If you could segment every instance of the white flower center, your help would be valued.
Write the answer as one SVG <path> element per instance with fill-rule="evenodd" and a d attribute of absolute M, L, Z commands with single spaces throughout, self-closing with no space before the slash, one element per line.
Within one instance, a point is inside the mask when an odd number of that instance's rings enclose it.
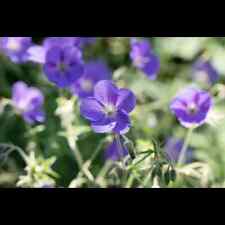
<path fill-rule="evenodd" d="M 210 83 L 210 82 L 208 74 L 204 71 L 198 71 L 195 75 L 197 81 L 203 83 Z"/>
<path fill-rule="evenodd" d="M 85 91 L 92 91 L 93 89 L 93 84 L 91 80 L 87 80 L 86 79 L 82 80 L 81 84 L 81 88 Z"/>
<path fill-rule="evenodd" d="M 7 48 L 13 51 L 18 51 L 22 48 L 21 47 L 20 43 L 16 40 L 12 38 L 9 38 L 7 45 Z"/>
<path fill-rule="evenodd" d="M 191 103 L 188 107 L 188 112 L 193 115 L 197 113 L 198 109 L 195 103 Z"/>
<path fill-rule="evenodd" d="M 137 55 L 139 56 L 136 56 L 134 61 L 134 65 L 138 67 L 142 67 L 147 63 L 149 62 L 149 58 L 145 57 L 141 55 Z"/>
<path fill-rule="evenodd" d="M 111 105 L 105 106 L 104 110 L 107 115 L 110 116 L 114 116 L 116 112 L 116 107 L 114 105 L 110 104 Z"/>

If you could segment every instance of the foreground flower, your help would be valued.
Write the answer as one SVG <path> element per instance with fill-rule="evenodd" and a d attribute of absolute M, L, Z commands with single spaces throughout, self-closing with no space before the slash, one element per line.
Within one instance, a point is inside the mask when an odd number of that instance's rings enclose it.
<path fill-rule="evenodd" d="M 75 94 L 82 98 L 93 96 L 94 87 L 99 81 L 104 80 L 110 80 L 112 75 L 111 71 L 109 69 L 106 64 L 102 61 L 98 60 L 94 61 L 92 61 L 86 64 L 84 68 L 84 75 L 71 86 L 71 91 Z"/>
<path fill-rule="evenodd" d="M 62 46 L 58 46 L 56 47 L 52 47 L 47 53 L 45 62 L 44 67 L 44 72 L 47 77 L 51 82 L 55 83 L 58 87 L 63 88 L 68 87 L 71 85 L 83 75 L 84 70 L 82 56 L 82 52 L 78 49 L 79 48 L 66 46 L 66 47 Z"/>
<path fill-rule="evenodd" d="M 208 114 L 212 107 L 212 99 L 211 95 L 207 92 L 193 88 L 187 88 L 187 89 L 180 93 L 172 102 L 170 106 L 171 111 L 175 114 L 177 118 L 183 126 L 189 128 L 199 126 L 203 124 L 206 121 Z"/>
<path fill-rule="evenodd" d="M 160 69 L 160 61 L 158 57 L 154 54 L 148 41 L 146 40 L 140 40 L 140 41 L 134 38 L 132 38 L 131 43 L 131 49 L 130 56 L 133 62 L 134 66 L 141 70 L 143 72 L 147 75 L 149 79 L 153 80 L 156 79 Z"/>
<path fill-rule="evenodd" d="M 13 85 L 12 94 L 12 101 L 14 106 L 22 115 L 26 122 L 30 123 L 31 124 L 35 122 L 44 122 L 45 118 L 42 108 L 44 101 L 44 97 L 40 90 L 36 88 L 32 87 L 28 87 L 25 83 L 21 82 L 18 82 Z"/>
<path fill-rule="evenodd" d="M 184 144 L 184 141 L 180 139 L 174 138 L 169 138 L 166 143 L 165 150 L 166 153 L 169 160 L 176 162 L 178 162 L 181 151 Z M 188 148 L 186 154 L 185 159 L 186 159 L 185 163 L 191 163 L 193 159 L 193 150 L 190 148 Z"/>
<path fill-rule="evenodd" d="M 1 51 L 5 54 L 15 63 L 23 63 L 27 61 L 29 55 L 27 51 L 32 45 L 32 38 L 30 37 L 2 37 L 0 40 L 0 47 Z"/>
<path fill-rule="evenodd" d="M 195 79 L 197 81 L 205 83 L 209 85 L 213 85 L 214 84 L 218 81 L 219 77 L 219 75 L 215 68 L 213 67 L 212 63 L 208 60 L 203 59 L 199 59 L 194 65 L 193 68 L 193 79 Z"/>
<path fill-rule="evenodd" d="M 113 140 L 113 141 L 108 147 L 105 152 L 105 159 L 108 160 L 113 161 L 117 161 L 121 160 L 121 158 L 125 157 L 130 154 L 129 153 L 127 149 L 128 148 L 126 148 L 118 143 L 116 139 Z"/>
<path fill-rule="evenodd" d="M 132 112 L 135 107 L 136 103 L 136 99 L 134 95 L 130 90 L 124 89 L 118 89 L 111 81 L 105 80 L 97 83 L 94 89 L 94 97 L 89 97 L 85 99 L 81 102 L 80 111 L 81 109 L 81 115 L 90 121 L 91 121 L 91 125 L 93 129 L 96 133 L 108 133 L 112 132 L 118 134 L 123 134 L 129 131 L 131 125 L 129 117 L 129 113 Z"/>

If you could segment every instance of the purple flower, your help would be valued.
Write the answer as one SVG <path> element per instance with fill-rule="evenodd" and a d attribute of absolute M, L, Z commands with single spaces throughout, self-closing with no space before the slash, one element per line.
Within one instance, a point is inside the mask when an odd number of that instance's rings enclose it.
<path fill-rule="evenodd" d="M 165 147 L 165 151 L 167 155 L 168 160 L 170 160 L 176 162 L 178 161 L 182 148 L 184 144 L 184 141 L 180 139 L 174 138 L 169 138 L 166 143 Z M 193 159 L 193 150 L 190 148 L 188 148 L 186 155 L 186 163 L 191 163 Z"/>
<path fill-rule="evenodd" d="M 44 40 L 43 45 L 46 49 L 49 49 L 53 47 L 62 46 L 66 47 L 67 46 L 75 46 L 75 38 L 73 37 L 49 37 Z"/>
<path fill-rule="evenodd" d="M 158 57 L 153 52 L 149 42 L 146 40 L 140 40 L 140 41 L 135 38 L 132 38 L 131 41 L 131 49 L 130 56 L 133 62 L 133 65 L 139 69 L 147 75 L 149 79 L 154 80 L 155 80 L 159 72 L 160 68 L 160 61 Z"/>
<path fill-rule="evenodd" d="M 111 81 L 105 80 L 97 83 L 94 89 L 94 96 L 86 98 L 87 99 L 82 100 L 81 104 L 80 109 L 82 116 L 86 118 L 87 120 L 91 121 L 91 125 L 93 129 L 96 133 L 109 133 L 111 132 L 119 134 L 123 134 L 129 131 L 131 125 L 129 117 L 129 113 L 132 112 L 135 107 L 136 103 L 136 99 L 133 93 L 126 89 L 118 89 Z"/>
<path fill-rule="evenodd" d="M 194 64 L 193 69 L 193 79 L 194 79 L 201 82 L 206 83 L 210 85 L 211 85 L 215 84 L 218 80 L 219 79 L 219 75 L 218 73 L 209 60 L 201 59 L 200 59 Z"/>
<path fill-rule="evenodd" d="M 56 84 L 58 87 L 63 88 L 71 86 L 71 85 L 83 75 L 84 70 L 82 57 L 82 53 L 79 49 L 75 47 L 65 46 L 57 46 L 49 49 L 46 55 L 45 63 L 43 68 L 46 75 L 49 80 L 50 81 Z"/>
<path fill-rule="evenodd" d="M 44 97 L 40 90 L 36 88 L 32 87 L 28 87 L 24 82 L 18 82 L 13 85 L 12 92 L 12 101 L 14 106 L 22 115 L 26 122 L 30 123 L 31 124 L 35 122 L 44 122 L 45 118 L 44 111 L 43 113 L 42 107 L 44 103 Z"/>
<path fill-rule="evenodd" d="M 29 60 L 34 62 L 37 63 L 44 64 L 46 61 L 46 57 L 49 50 L 56 47 L 62 47 L 60 48 L 70 47 L 74 47 L 76 42 L 74 38 L 75 37 L 49 37 L 44 40 L 42 45 L 35 45 L 29 48 L 28 50 L 29 56 Z"/>
<path fill-rule="evenodd" d="M 126 147 L 123 146 L 119 144 L 116 140 L 115 138 L 112 143 L 108 146 L 105 152 L 105 159 L 108 160 L 114 161 L 118 161 L 122 158 L 127 156 L 129 153 Z"/>
<path fill-rule="evenodd" d="M 71 86 L 71 91 L 75 94 L 82 98 L 93 96 L 94 87 L 99 81 L 104 80 L 110 80 L 112 76 L 112 74 L 110 70 L 104 62 L 100 60 L 96 60 L 88 63 L 84 66 L 84 75 Z"/>
<path fill-rule="evenodd" d="M 211 95 L 207 92 L 193 88 L 187 88 L 176 97 L 172 102 L 170 106 L 171 111 L 174 113 L 182 125 L 187 128 L 201 125 L 206 121 L 208 113 L 212 107 L 212 99 Z"/>
<path fill-rule="evenodd" d="M 1 51 L 5 53 L 14 63 L 23 63 L 27 61 L 29 55 L 27 51 L 32 45 L 32 38 L 30 37 L 2 37 L 0 41 L 0 45 Z"/>
<path fill-rule="evenodd" d="M 33 62 L 43 64 L 46 62 L 46 56 L 48 52 L 51 48 L 58 47 L 76 47 L 81 49 L 85 45 L 93 43 L 95 40 L 95 38 L 87 37 L 49 37 L 44 40 L 42 45 L 37 45 L 31 46 L 28 50 L 29 55 L 28 59 Z"/>

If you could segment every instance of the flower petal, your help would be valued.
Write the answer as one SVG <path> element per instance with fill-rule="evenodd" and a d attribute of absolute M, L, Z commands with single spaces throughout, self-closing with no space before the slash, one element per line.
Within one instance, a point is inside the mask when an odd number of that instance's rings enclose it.
<path fill-rule="evenodd" d="M 15 104 L 16 103 L 17 103 L 23 99 L 26 95 L 28 88 L 28 86 L 23 82 L 19 82 L 21 81 L 17 82 L 13 85 L 12 92 L 12 96 L 13 94 L 12 98 Z"/>
<path fill-rule="evenodd" d="M 111 81 L 107 80 L 104 80 L 97 83 L 94 89 L 94 97 L 100 102 L 106 106 L 109 105 L 115 105 L 117 100 L 118 94 L 118 89 Z"/>
<path fill-rule="evenodd" d="M 110 118 L 106 118 L 101 121 L 97 122 L 93 122 L 92 125 L 92 129 L 97 133 L 108 133 L 112 132 L 116 125 L 116 121 Z"/>
<path fill-rule="evenodd" d="M 81 103 L 80 110 L 81 111 L 81 115 L 87 119 L 93 122 L 101 121 L 105 116 L 102 105 L 94 98 L 92 97 L 84 99 Z"/>
<path fill-rule="evenodd" d="M 36 45 L 37 46 L 33 46 L 28 49 L 28 60 L 32 61 L 33 62 L 43 64 L 45 63 L 46 55 L 46 49 L 44 47 Z"/>
<path fill-rule="evenodd" d="M 105 152 L 105 159 L 107 160 L 116 161 L 120 160 L 120 158 L 127 156 L 129 153 L 126 147 L 123 146 L 121 145 L 120 147 L 116 140 L 115 138 L 114 140 L 108 147 Z M 122 150 L 121 148 L 120 150 L 121 147 L 122 146 Z"/>
<path fill-rule="evenodd" d="M 129 90 L 125 89 L 120 89 L 119 92 L 119 94 L 116 105 L 117 106 L 119 110 L 123 110 L 128 113 L 130 113 L 135 108 L 136 104 L 136 98 L 133 93 Z"/>
<path fill-rule="evenodd" d="M 128 114 L 122 111 L 118 111 L 116 118 L 116 125 L 114 129 L 113 128 L 113 132 L 117 133 L 118 134 L 124 134 L 128 132 L 130 128 L 131 125 L 130 120 Z"/>
<path fill-rule="evenodd" d="M 155 80 L 160 70 L 160 62 L 159 57 L 153 54 L 152 53 L 149 57 L 149 62 L 145 64 L 144 68 L 142 69 L 144 73 L 148 76 L 149 79 L 154 80 Z"/>
<path fill-rule="evenodd" d="M 36 122 L 43 123 L 45 120 L 45 115 L 43 111 L 39 109 L 33 109 L 35 110 L 28 111 L 23 113 L 23 116 L 24 120 L 30 124 L 32 124 Z"/>

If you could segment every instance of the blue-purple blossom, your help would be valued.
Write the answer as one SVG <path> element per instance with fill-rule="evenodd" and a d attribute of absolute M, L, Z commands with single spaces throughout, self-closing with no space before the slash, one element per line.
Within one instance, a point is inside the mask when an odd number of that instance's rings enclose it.
<path fill-rule="evenodd" d="M 175 98 L 171 103 L 170 108 L 173 113 L 177 118 L 183 126 L 188 128 L 202 125 L 206 120 L 209 112 L 211 109 L 213 104 L 211 95 L 208 92 L 200 90 L 195 88 L 189 87 L 179 94 Z"/>
<path fill-rule="evenodd" d="M 104 80 L 110 80 L 112 76 L 112 73 L 106 64 L 101 60 L 95 60 L 87 63 L 84 67 L 84 73 L 82 77 L 78 80 L 71 86 L 71 90 L 74 94 L 79 96 L 80 98 L 84 98 L 93 96 L 94 87 L 99 81 Z"/>
<path fill-rule="evenodd" d="M 62 47 L 60 48 L 67 47 L 76 47 L 80 49 L 85 45 L 93 43 L 95 40 L 95 38 L 87 37 L 47 37 L 49 38 L 45 38 L 42 44 L 43 45 L 34 45 L 32 46 L 28 49 L 29 57 L 28 57 L 30 61 L 37 63 L 44 64 L 46 61 L 46 57 L 48 52 L 51 48 L 58 47 Z"/>
<path fill-rule="evenodd" d="M 45 116 L 42 108 L 44 103 L 44 97 L 41 91 L 38 89 L 34 87 L 29 87 L 23 82 L 19 81 L 14 84 L 12 90 L 12 102 L 14 106 L 17 110 L 23 117 L 25 121 L 31 124 L 32 124 L 36 122 L 44 122 L 45 118 Z"/>
<path fill-rule="evenodd" d="M 49 50 L 56 47 L 62 47 L 60 48 L 70 47 L 74 47 L 75 45 L 75 41 L 73 37 L 47 37 L 49 38 L 45 38 L 42 44 L 43 45 L 35 45 L 31 46 L 28 50 L 29 55 L 28 59 L 33 62 L 43 64 L 46 62 L 46 57 Z"/>
<path fill-rule="evenodd" d="M 48 79 L 50 81 L 57 85 L 58 87 L 63 88 L 71 86 L 72 84 L 82 76 L 84 72 L 84 68 L 83 63 L 82 54 L 81 50 L 75 47 L 65 46 L 57 46 L 49 49 L 46 56 L 45 62 L 43 68 L 44 72 Z"/>
<path fill-rule="evenodd" d="M 181 151 L 184 144 L 184 141 L 180 139 L 176 138 L 169 138 L 166 143 L 165 147 L 165 151 L 167 155 L 168 160 L 176 162 L 178 162 Z M 187 150 L 185 158 L 186 159 L 186 163 L 191 163 L 193 159 L 193 149 L 189 147 Z"/>
<path fill-rule="evenodd" d="M 29 55 L 27 51 L 32 45 L 32 38 L 30 37 L 2 37 L 0 40 L 0 48 L 2 52 L 6 55 L 15 63 L 23 63 L 27 61 Z"/>
<path fill-rule="evenodd" d="M 105 152 L 105 159 L 107 160 L 114 161 L 118 161 L 125 157 L 129 154 L 129 152 L 126 147 L 121 144 L 118 143 L 116 139 L 114 139 L 112 143 L 108 146 Z"/>
<path fill-rule="evenodd" d="M 217 71 L 214 67 L 210 61 L 211 60 L 206 60 L 202 58 L 201 58 L 194 64 L 193 69 L 193 79 L 197 81 L 199 81 L 205 83 L 209 85 L 213 85 L 214 84 L 218 81 L 219 77 L 219 75 Z"/>
<path fill-rule="evenodd" d="M 130 120 L 129 115 L 134 109 L 136 105 L 136 99 L 134 95 L 130 90 L 126 89 L 121 89 L 117 88 L 113 82 L 106 80 L 97 83 L 94 89 L 94 93 L 93 97 L 89 97 L 82 100 L 80 107 L 81 115 L 91 122 L 91 126 L 96 133 L 110 133 L 112 132 L 118 134 L 123 134 L 129 131 L 131 124 Z"/>
<path fill-rule="evenodd" d="M 140 70 L 147 75 L 148 78 L 152 80 L 155 80 L 159 72 L 160 68 L 160 62 L 159 57 L 155 55 L 150 44 L 147 40 L 137 40 L 136 38 L 132 38 L 131 41 L 131 49 L 130 56 L 132 60 L 134 66 L 138 68 Z"/>

